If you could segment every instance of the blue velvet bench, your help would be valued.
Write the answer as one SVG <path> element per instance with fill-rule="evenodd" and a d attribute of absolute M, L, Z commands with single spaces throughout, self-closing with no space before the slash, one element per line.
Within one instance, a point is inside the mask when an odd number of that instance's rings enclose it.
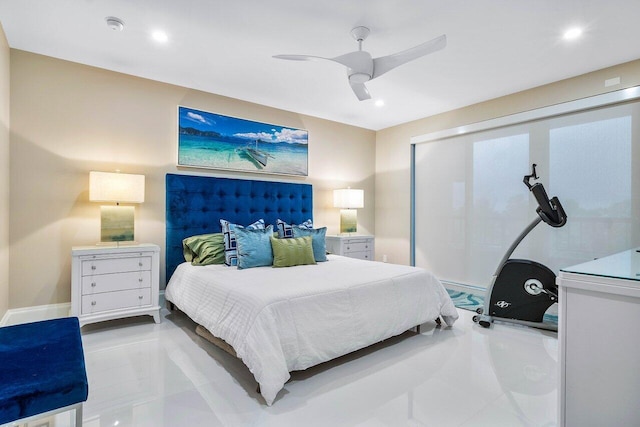
<path fill-rule="evenodd" d="M 0 328 L 0 425 L 18 422 L 22 423 L 65 411 L 75 410 L 75 426 L 82 426 L 82 405 L 88 395 L 88 387 L 83 350 L 78 319 L 71 317 L 4 327 Z"/>

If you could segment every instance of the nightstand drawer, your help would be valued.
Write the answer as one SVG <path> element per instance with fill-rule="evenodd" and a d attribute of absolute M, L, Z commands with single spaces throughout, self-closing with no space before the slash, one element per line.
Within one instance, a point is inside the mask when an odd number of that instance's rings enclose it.
<path fill-rule="evenodd" d="M 86 276 L 82 277 L 82 294 L 85 295 L 124 290 L 128 290 L 151 287 L 151 270 L 121 273 L 104 274 L 92 276 Z"/>
<path fill-rule="evenodd" d="M 374 236 L 341 236 L 343 235 L 335 236 L 328 235 L 330 236 L 326 236 L 326 249 L 331 253 L 338 255 L 365 260 L 373 261 L 374 257 Z"/>
<path fill-rule="evenodd" d="M 353 239 L 354 240 L 347 240 L 344 244 L 344 254 L 350 254 L 354 252 L 358 252 L 369 251 L 370 245 L 369 241 L 362 239 L 357 240 Z"/>
<path fill-rule="evenodd" d="M 354 252 L 345 252 L 343 256 L 347 256 L 351 258 L 366 260 L 372 260 L 372 253 L 369 251 L 356 251 Z"/>
<path fill-rule="evenodd" d="M 147 306 L 151 304 L 151 288 L 144 288 L 146 289 L 120 291 L 104 293 L 92 295 L 82 295 L 82 314 L 87 314 L 118 309 Z"/>
<path fill-rule="evenodd" d="M 91 259 L 82 261 L 82 276 L 136 271 L 147 270 L 151 270 L 151 256 L 134 256 L 130 257 L 123 257 L 107 259 Z"/>

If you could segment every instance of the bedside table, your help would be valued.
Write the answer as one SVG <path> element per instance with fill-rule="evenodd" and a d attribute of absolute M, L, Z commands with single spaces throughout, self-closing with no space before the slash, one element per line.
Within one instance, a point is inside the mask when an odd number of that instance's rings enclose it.
<path fill-rule="evenodd" d="M 78 317 L 81 326 L 91 323 L 114 319 L 143 315 L 153 316 L 155 322 L 160 324 L 159 287 L 159 247 L 153 243 L 121 246 L 85 246 L 72 248 L 72 274 L 71 315 Z"/>
<path fill-rule="evenodd" d="M 328 252 L 338 255 L 365 260 L 374 260 L 374 236 L 358 235 L 330 235 L 326 237 L 326 248 Z"/>

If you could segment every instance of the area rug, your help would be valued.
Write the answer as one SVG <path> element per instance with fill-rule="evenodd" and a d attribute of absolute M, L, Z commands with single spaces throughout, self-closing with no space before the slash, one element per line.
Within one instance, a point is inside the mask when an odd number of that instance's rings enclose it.
<path fill-rule="evenodd" d="M 453 302 L 456 307 L 462 309 L 472 311 L 476 311 L 477 308 L 483 307 L 484 303 L 484 296 L 475 295 L 470 293 L 455 290 L 447 289 L 447 291 Z M 549 312 L 544 315 L 543 321 L 546 323 L 551 323 L 558 324 L 558 315 L 554 312 Z M 549 311 L 557 311 L 556 307 L 552 306 Z"/>

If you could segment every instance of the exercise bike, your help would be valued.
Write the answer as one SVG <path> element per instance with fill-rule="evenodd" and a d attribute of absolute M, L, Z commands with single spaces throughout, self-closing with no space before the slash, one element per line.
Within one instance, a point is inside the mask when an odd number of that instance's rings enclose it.
<path fill-rule="evenodd" d="M 536 211 L 538 216 L 526 227 L 511 245 L 500 262 L 493 276 L 484 301 L 484 307 L 475 311 L 479 314 L 473 317 L 473 321 L 486 328 L 490 327 L 494 319 L 538 328 L 557 331 L 557 325 L 543 322 L 544 314 L 550 306 L 558 301 L 558 289 L 555 281 L 556 276 L 550 269 L 543 265 L 534 261 L 521 259 L 510 259 L 511 255 L 526 236 L 542 221 L 555 228 L 565 226 L 567 219 L 566 213 L 557 197 L 549 199 L 542 183 L 538 182 L 531 184 L 531 180 L 539 179 L 536 173 L 536 164 L 532 164 L 532 174 L 524 176 L 523 181 L 534 196 L 538 204 Z"/>

